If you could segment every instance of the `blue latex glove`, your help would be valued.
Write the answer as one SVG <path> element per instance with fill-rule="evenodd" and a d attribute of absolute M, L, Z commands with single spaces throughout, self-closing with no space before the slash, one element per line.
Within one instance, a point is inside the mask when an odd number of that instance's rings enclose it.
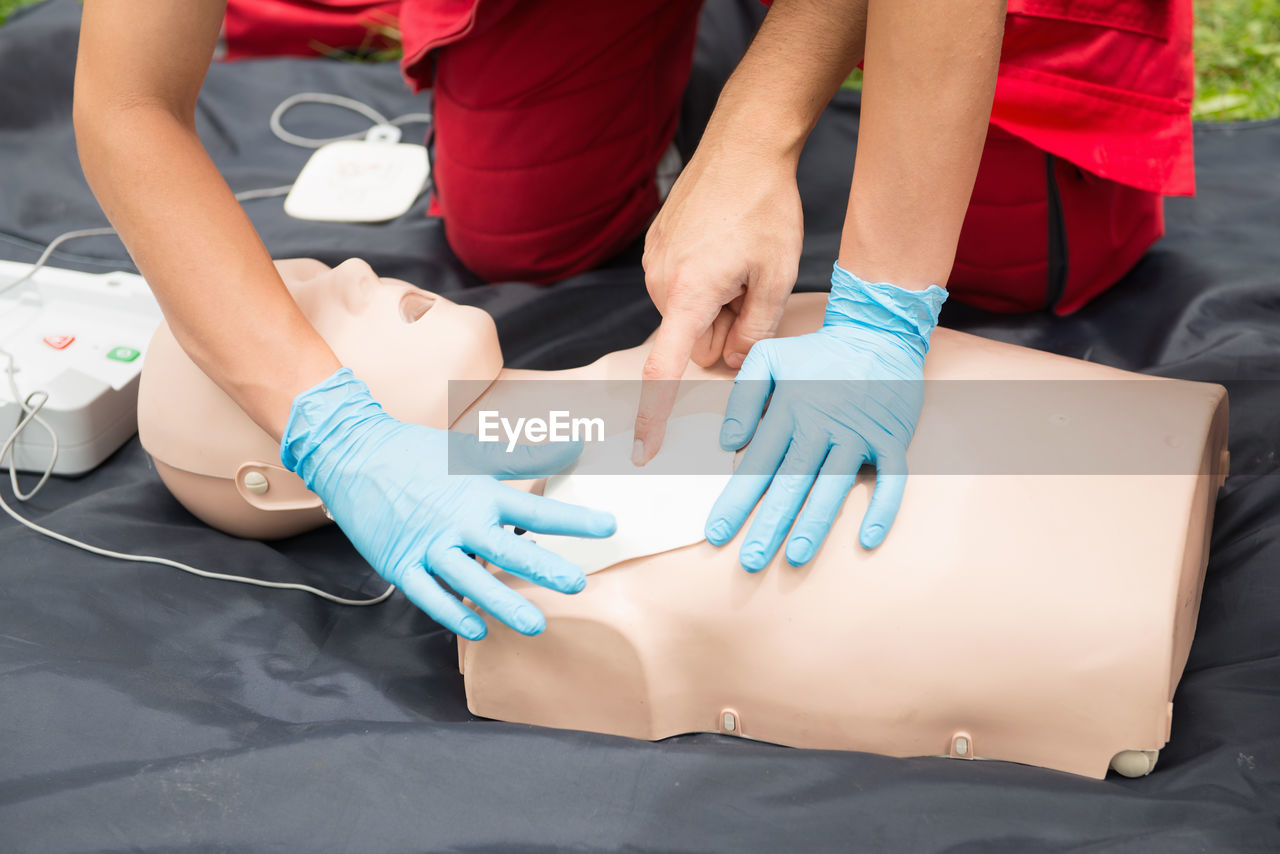
<path fill-rule="evenodd" d="M 706 523 L 706 537 L 717 546 L 731 540 L 768 489 L 739 553 L 743 568 L 755 572 L 768 564 L 795 523 L 784 555 L 796 567 L 810 560 L 824 540 L 864 461 L 877 465 L 876 487 L 861 527 L 860 543 L 869 550 L 882 542 L 898 511 L 906 484 L 906 451 L 913 435 L 923 402 L 922 373 L 930 336 L 947 293 L 935 285 L 923 291 L 909 291 L 889 284 L 865 282 L 836 265 L 823 327 L 804 336 L 760 341 L 752 347 L 737 377 L 727 405 L 720 438 L 723 448 L 734 451 L 751 441 L 739 467 L 713 507 Z"/>
<path fill-rule="evenodd" d="M 459 635 L 474 640 L 486 635 L 485 622 L 437 583 L 437 577 L 515 630 L 534 635 L 545 629 L 545 618 L 534 605 L 505 585 L 469 556 L 470 552 L 518 576 L 563 593 L 576 593 L 586 585 L 582 569 L 501 527 L 506 524 L 544 533 L 592 537 L 610 536 L 617 526 L 611 514 L 562 503 L 502 485 L 497 478 L 529 478 L 552 474 L 570 464 L 581 452 L 581 444 L 520 445 L 509 454 L 504 443 L 479 443 L 474 437 L 399 421 L 383 411 L 364 384 L 345 368 L 298 396 L 293 403 L 281 447 L 282 463 L 301 477 L 366 560 L 422 610 Z"/>

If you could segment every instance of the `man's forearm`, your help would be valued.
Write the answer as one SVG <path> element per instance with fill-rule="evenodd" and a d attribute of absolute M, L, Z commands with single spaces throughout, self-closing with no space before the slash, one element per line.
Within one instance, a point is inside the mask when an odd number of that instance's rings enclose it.
<path fill-rule="evenodd" d="M 947 282 L 985 139 L 995 85 L 1005 12 L 1005 0 L 871 0 L 868 16 L 861 119 L 855 170 L 839 259 L 841 266 L 866 280 L 890 282 L 913 290 Z"/>
<path fill-rule="evenodd" d="M 703 138 L 709 144 L 747 146 L 767 155 L 798 158 L 803 144 L 838 87 L 862 58 L 867 12 L 867 0 L 775 0 L 744 58 L 723 89 Z"/>

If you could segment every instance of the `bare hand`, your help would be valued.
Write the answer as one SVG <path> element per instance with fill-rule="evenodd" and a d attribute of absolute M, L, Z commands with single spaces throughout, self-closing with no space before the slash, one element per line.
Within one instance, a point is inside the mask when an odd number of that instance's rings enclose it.
<path fill-rule="evenodd" d="M 635 428 L 634 462 L 641 466 L 659 451 L 675 399 L 677 383 L 691 359 L 705 368 L 723 357 L 730 368 L 739 368 L 754 342 L 774 335 L 797 275 L 803 235 L 803 219 L 793 160 L 721 144 L 706 136 L 647 233 L 643 262 L 647 288 L 663 318 L 642 374 L 643 384 Z"/>

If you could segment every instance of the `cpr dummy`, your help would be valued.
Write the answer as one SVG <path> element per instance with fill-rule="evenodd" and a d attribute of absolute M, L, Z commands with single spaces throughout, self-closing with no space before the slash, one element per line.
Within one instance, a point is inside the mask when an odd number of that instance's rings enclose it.
<path fill-rule="evenodd" d="M 932 382 L 909 457 L 913 472 L 892 532 L 875 551 L 862 550 L 856 535 L 875 480 L 869 471 L 859 478 L 818 555 L 798 569 L 779 555 L 761 572 L 749 575 L 737 562 L 743 534 L 720 549 L 703 541 L 615 561 L 591 575 L 584 591 L 570 597 L 501 575 L 546 614 L 547 630 L 529 639 L 490 619 L 487 639 L 458 645 L 470 710 L 481 717 L 653 739 L 705 730 L 800 747 L 1007 760 L 1100 777 L 1111 767 L 1132 777 L 1150 772 L 1170 734 L 1173 695 L 1187 658 L 1198 610 L 1216 493 L 1225 475 L 1227 397 L 1220 386 L 1149 378 L 938 328 L 926 364 L 926 380 L 1114 380 L 1144 399 L 1142 417 L 1116 428 L 1087 413 L 1002 417 L 978 431 L 951 422 L 932 402 Z M 318 330 L 393 416 L 437 427 L 473 428 L 480 409 L 510 412 L 529 405 L 530 380 L 638 378 L 648 345 L 610 354 L 581 369 L 557 372 L 504 371 L 493 322 L 484 313 L 377 274 L 355 259 L 332 269 L 316 261 L 278 261 L 285 283 Z M 165 326 L 149 347 L 140 390 L 139 434 L 165 484 L 195 516 L 231 534 L 257 538 L 284 537 L 326 523 L 319 501 L 278 463 L 278 447 L 187 359 Z M 931 473 L 916 461 L 941 452 L 977 454 L 1040 443 L 1049 457 L 1099 439 L 1099 429 L 1117 458 L 1161 456 L 1160 473 L 970 473 Z M 825 295 L 792 296 L 779 335 L 803 334 L 820 326 Z M 687 370 L 684 381 L 733 378 L 724 364 Z M 709 508 L 672 507 L 671 513 L 705 515 Z"/>

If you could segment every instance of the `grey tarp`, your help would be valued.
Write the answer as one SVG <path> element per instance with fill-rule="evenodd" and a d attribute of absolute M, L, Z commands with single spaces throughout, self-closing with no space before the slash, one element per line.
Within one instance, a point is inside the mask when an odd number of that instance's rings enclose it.
<path fill-rule="evenodd" d="M 310 597 L 199 580 L 171 570 L 94 558 L 0 521 L 0 851 L 175 849 L 369 850 L 618 848 L 699 851 L 854 849 L 948 851 L 1100 850 L 1165 852 L 1280 848 L 1280 488 L 1275 451 L 1280 431 L 1280 402 L 1262 380 L 1280 378 L 1280 123 L 1198 128 L 1199 198 L 1169 202 L 1169 234 L 1114 291 L 1073 317 L 996 317 L 949 304 L 942 322 L 990 336 L 1126 368 L 1227 383 L 1231 387 L 1233 473 L 1221 497 L 1198 635 L 1175 706 L 1173 736 L 1153 777 L 1099 782 L 1018 765 L 801 751 L 704 734 L 652 743 L 476 720 L 465 709 L 453 638 L 399 597 L 373 610 L 335 607 Z M 644 338 L 656 325 L 634 250 L 604 269 L 546 288 L 512 283 L 480 289 L 456 264 L 422 206 L 386 226 L 324 225 L 290 220 L 275 199 L 247 204 L 274 256 L 365 257 L 375 268 L 484 307 L 496 317 L 510 364 L 550 368 L 577 364 Z M 54 234 L 103 221 L 78 167 L 70 122 L 78 3 L 52 0 L 0 28 L 0 233 L 0 256 L 29 261 Z M 55 529 L 98 544 L 168 556 L 213 569 L 369 594 L 381 585 L 334 529 L 271 545 L 233 539 L 202 527 L 169 497 L 135 440 L 88 477 L 53 482 L 25 511 Z M 288 183 L 308 155 L 271 137 L 266 117 L 283 97 L 306 90 L 349 94 L 393 115 L 425 106 L 402 87 L 395 67 L 280 59 L 214 66 L 199 104 L 200 129 L 210 151 L 236 190 Z M 858 119 L 857 95 L 844 92 L 823 118 L 799 169 L 808 229 L 800 287 L 822 289 L 837 243 Z M 681 139 L 687 150 L 758 11 L 714 1 L 708 9 Z M 120 244 L 104 238 L 69 244 L 54 263 L 92 271 L 128 264 Z M 290 115 L 291 128 L 317 136 L 355 129 L 360 120 L 317 106 Z"/>

